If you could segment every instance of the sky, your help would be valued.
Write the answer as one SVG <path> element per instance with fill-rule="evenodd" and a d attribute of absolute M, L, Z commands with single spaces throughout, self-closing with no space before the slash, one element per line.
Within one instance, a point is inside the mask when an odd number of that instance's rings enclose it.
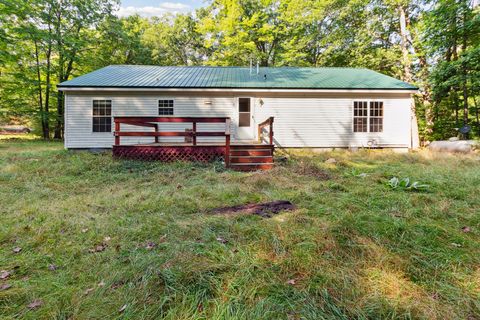
<path fill-rule="evenodd" d="M 176 13 L 189 12 L 194 10 L 199 7 L 205 5 L 204 0 L 171 0 L 167 1 L 157 0 L 121 0 L 121 6 L 119 11 L 117 14 L 120 16 L 128 16 L 137 13 L 144 17 L 148 17 L 157 16 L 168 12 L 172 13 Z"/>

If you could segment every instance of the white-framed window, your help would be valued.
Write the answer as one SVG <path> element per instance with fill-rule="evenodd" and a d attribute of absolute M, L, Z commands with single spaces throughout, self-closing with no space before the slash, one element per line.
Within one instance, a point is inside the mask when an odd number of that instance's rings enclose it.
<path fill-rule="evenodd" d="M 239 110 L 239 122 L 238 126 L 241 127 L 250 127 L 251 123 L 251 99 L 249 98 L 240 97 L 238 100 Z"/>
<path fill-rule="evenodd" d="M 353 110 L 353 132 L 383 132 L 383 101 L 354 101 Z"/>
<path fill-rule="evenodd" d="M 93 100 L 93 111 L 92 132 L 111 132 L 112 128 L 112 100 Z"/>
<path fill-rule="evenodd" d="M 158 101 L 158 111 L 159 115 L 163 116 L 164 115 L 174 115 L 174 100 L 172 99 L 161 99 L 159 100 Z"/>

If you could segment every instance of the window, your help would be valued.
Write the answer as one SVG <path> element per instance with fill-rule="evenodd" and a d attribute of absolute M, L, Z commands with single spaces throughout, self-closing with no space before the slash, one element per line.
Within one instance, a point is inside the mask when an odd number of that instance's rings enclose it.
<path fill-rule="evenodd" d="M 250 120 L 251 116 L 250 109 L 250 98 L 239 98 L 239 127 L 250 127 Z"/>
<path fill-rule="evenodd" d="M 370 101 L 370 132 L 383 132 L 383 102 L 376 102 L 372 101 L 371 103 Z"/>
<path fill-rule="evenodd" d="M 160 100 L 158 101 L 159 115 L 174 115 L 174 100 Z"/>
<path fill-rule="evenodd" d="M 354 132 L 383 132 L 383 102 L 377 101 L 355 101 L 354 105 L 353 128 Z"/>
<path fill-rule="evenodd" d="M 354 128 L 354 132 L 368 132 L 368 102 L 362 101 L 355 101 L 354 104 L 354 116 L 353 120 Z"/>
<path fill-rule="evenodd" d="M 93 100 L 93 132 L 111 132 L 111 112 L 112 100 Z"/>

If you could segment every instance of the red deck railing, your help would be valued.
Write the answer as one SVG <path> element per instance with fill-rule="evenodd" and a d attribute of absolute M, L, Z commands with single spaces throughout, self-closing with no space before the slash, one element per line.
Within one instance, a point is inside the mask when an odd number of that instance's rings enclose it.
<path fill-rule="evenodd" d="M 159 141 L 159 137 L 191 137 L 193 146 L 197 146 L 197 137 L 225 137 L 225 162 L 226 166 L 229 166 L 230 142 L 230 118 L 226 117 L 114 117 L 115 129 L 114 133 L 115 139 L 115 146 L 120 146 L 121 142 L 120 137 L 130 137 L 134 136 L 139 137 L 154 137 L 157 144 Z M 159 127 L 161 123 L 191 123 L 192 126 L 191 130 L 185 131 L 159 131 Z M 225 123 L 225 129 L 223 132 L 219 131 L 197 131 L 197 123 Z M 121 131 L 121 124 L 125 124 L 129 125 L 154 128 L 154 131 Z"/>

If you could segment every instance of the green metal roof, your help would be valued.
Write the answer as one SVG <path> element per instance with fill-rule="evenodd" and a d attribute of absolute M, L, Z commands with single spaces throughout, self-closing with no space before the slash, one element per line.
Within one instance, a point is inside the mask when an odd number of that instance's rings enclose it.
<path fill-rule="evenodd" d="M 59 84 L 59 88 L 93 87 L 112 88 L 199 88 L 276 89 L 325 89 L 410 90 L 416 90 L 416 87 L 404 82 L 368 69 L 346 68 L 321 68 L 261 67 L 257 76 L 255 67 L 251 72 L 249 67 L 184 67 L 162 66 L 116 65 L 112 65 Z"/>

